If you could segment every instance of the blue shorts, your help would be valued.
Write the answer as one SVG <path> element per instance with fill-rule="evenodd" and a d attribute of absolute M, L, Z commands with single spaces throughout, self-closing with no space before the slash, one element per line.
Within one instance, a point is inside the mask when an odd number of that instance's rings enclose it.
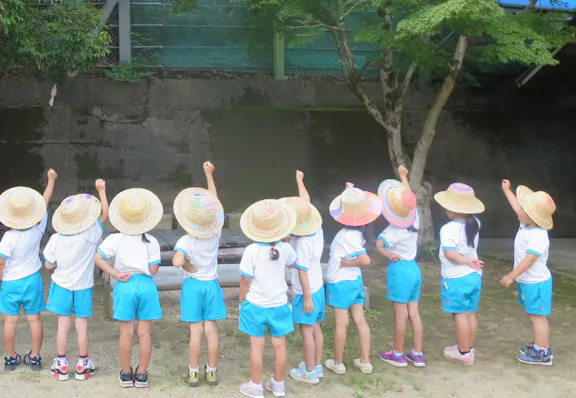
<path fill-rule="evenodd" d="M 157 287 L 152 276 L 141 274 L 132 274 L 128 282 L 122 282 L 118 281 L 114 287 L 114 292 L 113 315 L 114 319 L 120 321 L 131 321 L 135 319 L 145 321 L 156 320 L 162 318 L 162 312 Z"/>
<path fill-rule="evenodd" d="M 205 321 L 213 321 L 223 319 L 227 317 L 227 315 L 223 292 L 217 280 L 209 281 L 203 281 L 192 278 L 186 278 L 183 283 L 181 297 L 181 321 L 193 323 Z"/>
<path fill-rule="evenodd" d="M 46 309 L 60 316 L 72 316 L 72 310 L 77 318 L 88 318 L 93 315 L 92 288 L 75 291 L 68 290 L 52 282 L 49 293 L 49 296 Z"/>
<path fill-rule="evenodd" d="M 547 316 L 551 314 L 552 304 L 552 278 L 551 278 L 544 282 L 532 284 L 521 283 L 517 283 L 518 289 L 518 303 L 524 307 L 526 314 Z"/>
<path fill-rule="evenodd" d="M 345 310 L 349 310 L 352 305 L 363 305 L 365 296 L 362 276 L 360 276 L 355 280 L 347 280 L 334 283 L 328 283 L 326 287 L 327 293 L 327 303 L 332 307 Z"/>
<path fill-rule="evenodd" d="M 265 308 L 257 306 L 245 300 L 241 305 L 239 317 L 239 330 L 253 337 L 264 337 L 267 329 L 271 337 L 282 337 L 294 331 L 294 326 L 292 320 L 292 313 L 290 305 L 286 304 L 282 306 L 269 308 Z"/>
<path fill-rule="evenodd" d="M 39 271 L 22 279 L 2 282 L 0 289 L 0 312 L 10 316 L 19 316 L 22 306 L 26 315 L 33 315 L 41 313 L 45 308 L 45 302 L 42 278 Z"/>
<path fill-rule="evenodd" d="M 473 313 L 477 311 L 479 303 L 482 286 L 482 278 L 476 271 L 467 275 L 457 278 L 443 278 L 441 282 L 441 294 L 443 311 L 454 314 L 465 313 Z"/>
<path fill-rule="evenodd" d="M 387 268 L 386 274 L 387 276 L 387 299 L 394 302 L 405 304 L 409 302 L 418 302 L 420 298 L 420 294 L 422 282 L 422 275 L 419 267 L 415 260 L 402 260 L 395 262 L 390 262 Z"/>
<path fill-rule="evenodd" d="M 324 321 L 325 317 L 325 290 L 323 285 L 318 291 L 312 294 L 312 298 L 314 309 L 311 313 L 306 313 L 304 309 L 304 295 L 295 295 L 292 304 L 293 321 L 297 324 L 310 325 L 314 325 L 318 322 Z"/>

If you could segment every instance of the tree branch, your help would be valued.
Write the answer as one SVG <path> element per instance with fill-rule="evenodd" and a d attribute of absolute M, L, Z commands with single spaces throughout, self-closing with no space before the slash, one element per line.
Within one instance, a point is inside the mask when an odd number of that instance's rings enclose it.
<path fill-rule="evenodd" d="M 403 98 L 411 82 L 412 77 L 415 71 L 417 66 L 417 62 L 415 60 L 410 66 L 405 75 L 403 83 L 401 89 L 401 94 L 402 98 Z"/>

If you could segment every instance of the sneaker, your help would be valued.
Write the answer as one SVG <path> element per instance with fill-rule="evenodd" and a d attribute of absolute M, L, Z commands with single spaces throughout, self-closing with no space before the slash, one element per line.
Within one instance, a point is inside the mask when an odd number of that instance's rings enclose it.
<path fill-rule="evenodd" d="M 18 365 L 20 365 L 22 361 L 22 359 L 20 355 L 16 353 L 15 355 L 17 356 L 13 357 L 7 356 L 3 359 L 5 359 L 4 371 L 14 371 Z"/>
<path fill-rule="evenodd" d="M 386 363 L 396 367 L 407 367 L 407 362 L 406 358 L 403 353 L 399 356 L 396 355 L 394 351 L 389 351 L 387 352 L 382 352 L 380 355 L 380 359 Z"/>
<path fill-rule="evenodd" d="M 53 360 L 53 364 L 51 365 L 50 372 L 55 379 L 59 381 L 65 381 L 69 379 L 69 368 L 68 361 L 66 357 L 62 358 L 58 357 Z"/>
<path fill-rule="evenodd" d="M 205 379 L 208 386 L 214 386 L 218 385 L 218 379 L 217 370 L 215 369 L 212 371 L 207 371 L 208 367 L 206 364 L 205 369 Z"/>
<path fill-rule="evenodd" d="M 199 387 L 200 383 L 199 378 L 199 372 L 197 371 L 191 371 L 190 367 L 188 367 L 188 369 L 184 378 L 185 382 L 187 383 L 189 387 Z"/>
<path fill-rule="evenodd" d="M 291 369 L 290 376 L 295 380 L 310 384 L 319 384 L 320 380 L 315 369 L 309 372 L 308 372 L 305 367 L 300 367 L 296 369 Z"/>
<path fill-rule="evenodd" d="M 361 363 L 360 360 L 361 359 L 355 359 L 354 362 L 354 366 L 358 369 L 359 369 L 362 374 L 372 374 L 373 372 L 373 366 L 371 363 L 365 364 Z"/>
<path fill-rule="evenodd" d="M 250 398 L 260 398 L 264 397 L 264 394 L 262 386 L 258 386 L 253 383 L 250 381 L 246 383 L 245 383 L 240 386 L 240 390 L 239 390 L 241 394 Z"/>
<path fill-rule="evenodd" d="M 546 350 L 536 350 L 532 347 L 527 349 L 525 354 L 521 353 L 517 355 L 517 359 L 519 362 L 531 365 L 549 366 L 553 366 L 553 359 L 551 349 L 549 348 Z"/>
<path fill-rule="evenodd" d="M 454 351 L 459 352 L 458 345 L 452 345 L 454 346 L 449 346 L 445 348 L 445 351 L 450 350 Z M 475 362 L 475 357 L 476 349 L 472 347 L 470 349 L 470 353 L 472 357 L 474 360 Z"/>
<path fill-rule="evenodd" d="M 96 369 L 93 361 L 88 358 L 79 358 L 76 365 L 76 370 L 75 379 L 81 381 L 87 380 L 92 377 Z"/>
<path fill-rule="evenodd" d="M 33 357 L 30 356 L 31 352 L 30 353 L 25 355 L 23 361 L 26 365 L 30 366 L 31 370 L 36 371 L 40 371 L 42 370 L 42 366 L 41 359 L 40 355 Z"/>
<path fill-rule="evenodd" d="M 276 397 L 284 397 L 286 396 L 286 392 L 285 388 L 284 381 L 278 382 L 272 378 L 267 381 L 266 385 L 266 389 L 270 391 Z"/>
<path fill-rule="evenodd" d="M 533 342 L 527 342 L 526 344 L 519 349 L 519 353 L 524 354 L 526 354 L 527 350 L 533 348 L 534 348 L 535 343 Z M 553 354 L 551 354 L 551 359 L 553 359 Z M 551 348 L 550 349 L 551 351 Z"/>
<path fill-rule="evenodd" d="M 449 360 L 460 363 L 466 365 L 473 365 L 475 361 L 474 357 L 472 352 L 469 352 L 463 355 L 461 355 L 458 349 L 454 350 L 450 347 L 446 347 L 443 352 L 444 357 Z"/>
<path fill-rule="evenodd" d="M 148 376 L 148 372 L 143 373 L 139 373 L 138 371 L 138 367 L 137 366 L 134 376 L 134 386 L 137 388 L 147 388 L 149 387 Z"/>
<path fill-rule="evenodd" d="M 121 387 L 125 388 L 129 388 L 134 386 L 134 376 L 131 368 L 130 372 L 126 373 L 121 370 L 120 372 L 119 379 Z"/>
<path fill-rule="evenodd" d="M 317 374 L 317 375 L 321 380 L 324 376 L 324 367 L 320 364 L 316 365 L 315 366 L 315 370 Z M 305 364 L 304 362 L 300 362 L 299 365 L 299 369 L 304 368 L 305 370 Z"/>
<path fill-rule="evenodd" d="M 336 365 L 333 359 L 328 359 L 325 363 L 325 367 L 338 375 L 345 375 L 346 373 L 346 367 L 343 363 L 341 364 Z"/>
<path fill-rule="evenodd" d="M 423 354 L 419 355 L 416 355 L 412 352 L 410 352 L 405 355 L 407 361 L 411 362 L 415 367 L 425 367 L 425 359 Z"/>

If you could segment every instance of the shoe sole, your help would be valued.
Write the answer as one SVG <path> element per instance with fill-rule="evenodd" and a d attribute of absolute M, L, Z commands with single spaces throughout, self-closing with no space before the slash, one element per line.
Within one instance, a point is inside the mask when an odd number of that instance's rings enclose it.
<path fill-rule="evenodd" d="M 55 372 L 50 371 L 51 375 L 58 381 L 65 381 L 69 380 L 69 374 L 62 374 Z"/>
<path fill-rule="evenodd" d="M 218 385 L 218 381 L 206 381 L 206 384 L 209 386 L 213 387 Z"/>
<path fill-rule="evenodd" d="M 529 365 L 544 366 L 553 366 L 553 364 L 552 360 L 549 362 L 533 362 L 525 361 L 520 358 L 517 357 L 517 360 L 521 363 Z"/>
<path fill-rule="evenodd" d="M 443 353 L 444 358 L 449 361 L 460 364 L 470 366 L 468 365 L 473 365 L 475 364 L 474 360 L 473 362 L 464 362 L 457 359 L 455 359 L 448 357 L 444 354 Z"/>
<path fill-rule="evenodd" d="M 285 391 L 284 393 L 278 393 L 273 391 L 273 389 L 272 389 L 267 385 L 266 384 L 266 389 L 272 393 L 275 397 L 285 397 L 286 395 Z"/>
<path fill-rule="evenodd" d="M 120 384 L 122 388 L 130 388 L 134 387 L 134 383 L 131 381 L 125 381 L 119 380 Z"/>
<path fill-rule="evenodd" d="M 199 387 L 200 385 L 200 383 L 198 382 L 194 383 L 188 382 L 186 380 L 186 383 L 189 387 L 194 388 Z"/>
<path fill-rule="evenodd" d="M 385 359 L 381 357 L 379 357 L 382 361 L 386 363 L 395 367 L 402 368 L 404 368 L 408 366 L 408 364 L 406 363 L 399 363 L 391 360 Z"/>
<path fill-rule="evenodd" d="M 326 367 L 327 369 L 336 374 L 340 376 L 345 375 L 346 375 L 347 371 L 346 370 L 342 371 L 338 370 L 334 368 L 328 367 Z"/>
<path fill-rule="evenodd" d="M 259 396 L 249 394 L 245 392 L 240 389 L 239 392 L 244 396 L 251 398 L 262 398 L 264 397 L 263 393 L 262 395 L 257 395 Z"/>
<path fill-rule="evenodd" d="M 320 383 L 320 379 L 313 379 L 303 378 L 296 376 L 295 376 L 290 373 L 291 378 L 297 381 L 299 381 L 307 384 L 316 385 Z"/>
<path fill-rule="evenodd" d="M 93 375 L 92 371 L 91 373 L 86 373 L 82 374 L 76 373 L 75 375 L 75 379 L 79 381 L 85 381 L 89 379 L 93 376 Z"/>
<path fill-rule="evenodd" d="M 135 388 L 147 388 L 149 387 L 149 383 L 148 382 L 144 383 L 140 382 L 135 382 L 134 385 Z"/>
<path fill-rule="evenodd" d="M 415 367 L 421 368 L 426 367 L 426 365 L 425 363 L 417 362 L 411 360 L 407 358 L 407 361 L 411 363 Z"/>

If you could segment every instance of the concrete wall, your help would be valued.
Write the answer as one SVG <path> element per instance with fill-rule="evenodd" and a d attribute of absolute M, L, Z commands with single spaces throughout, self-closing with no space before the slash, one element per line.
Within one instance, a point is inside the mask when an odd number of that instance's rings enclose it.
<path fill-rule="evenodd" d="M 384 133 L 363 110 L 341 82 L 295 80 L 284 82 L 261 80 L 150 80 L 132 84 L 118 84 L 105 79 L 75 79 L 60 87 L 53 107 L 48 107 L 51 85 L 25 79 L 0 79 L 0 156 L 2 164 L 0 191 L 15 185 L 27 185 L 40 189 L 45 170 L 52 166 L 60 174 L 54 200 L 59 201 L 70 194 L 92 190 L 94 178 L 105 177 L 110 196 L 127 187 L 145 187 L 157 193 L 170 214 L 174 197 L 184 187 L 205 185 L 201 164 L 206 160 L 212 160 L 217 168 L 216 180 L 223 203 L 228 212 L 239 212 L 257 199 L 295 195 L 294 169 L 303 170 L 314 201 L 325 214 L 330 201 L 342 190 L 345 181 L 353 181 L 360 187 L 375 191 L 380 181 L 392 176 Z M 500 191 L 500 180 L 506 176 L 515 183 L 546 190 L 558 201 L 555 236 L 576 236 L 574 200 L 576 196 L 574 158 L 576 153 L 575 120 L 576 95 L 555 91 L 493 87 L 455 92 L 439 121 L 437 136 L 428 161 L 428 178 L 437 190 L 444 189 L 453 181 L 470 183 L 488 208 L 483 218 L 484 237 L 513 236 L 517 222 Z M 406 146 L 413 148 L 436 87 L 416 87 L 409 95 L 405 116 Z M 334 222 L 324 217 L 328 235 L 337 228 Z M 436 206 L 434 212 L 438 228 L 445 218 Z M 378 99 L 378 84 L 369 84 L 366 89 Z"/>

